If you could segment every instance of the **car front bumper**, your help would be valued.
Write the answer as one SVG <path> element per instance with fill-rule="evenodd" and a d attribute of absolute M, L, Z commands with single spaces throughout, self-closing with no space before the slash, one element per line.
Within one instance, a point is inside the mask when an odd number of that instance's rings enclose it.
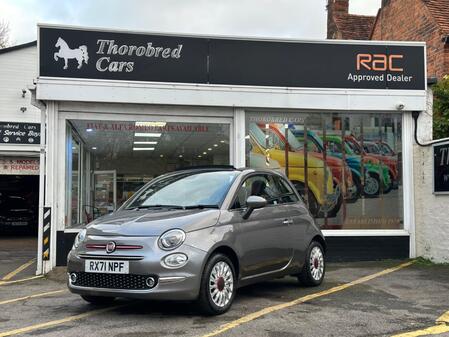
<path fill-rule="evenodd" d="M 68 263 L 67 267 L 68 279 L 67 284 L 70 291 L 80 295 L 135 298 L 146 299 L 177 300 L 192 300 L 198 297 L 200 287 L 202 271 L 205 260 L 207 257 L 207 253 L 199 249 L 189 246 L 185 244 L 173 251 L 163 251 L 157 247 L 155 240 L 153 238 L 144 243 L 143 251 L 133 252 L 133 255 L 117 254 L 116 253 L 108 254 L 98 251 L 89 252 L 73 250 L 68 254 Z M 129 274 L 132 276 L 154 276 L 156 280 L 156 285 L 149 289 L 126 289 L 129 285 L 125 284 L 123 288 L 110 288 L 104 287 L 105 282 L 101 282 L 80 286 L 70 280 L 70 273 L 82 273 L 86 274 L 85 269 L 86 260 L 120 260 L 129 262 Z M 174 253 L 182 253 L 188 256 L 188 262 L 183 266 L 176 269 L 172 269 L 162 266 L 161 261 L 165 256 Z M 130 240 L 128 237 L 125 242 L 133 244 L 141 240 Z M 94 273 L 90 273 L 101 279 L 104 274 Z M 112 274 L 107 274 L 108 278 L 116 277 Z M 120 239 L 116 239 L 115 242 L 120 242 Z"/>

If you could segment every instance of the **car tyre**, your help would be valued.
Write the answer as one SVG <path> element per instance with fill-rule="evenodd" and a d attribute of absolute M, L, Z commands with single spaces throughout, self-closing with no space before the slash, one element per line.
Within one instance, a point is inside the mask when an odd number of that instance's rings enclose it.
<path fill-rule="evenodd" d="M 114 302 L 115 298 L 113 297 L 96 296 L 82 295 L 81 296 L 83 299 L 91 304 L 96 305 L 108 305 Z"/>
<path fill-rule="evenodd" d="M 340 193 L 336 203 L 334 207 L 327 213 L 327 217 L 332 218 L 336 217 L 341 208 L 341 206 L 343 202 L 343 197 L 342 193 Z M 324 215 L 323 216 L 324 218 Z"/>
<path fill-rule="evenodd" d="M 211 256 L 207 262 L 204 269 L 201 281 L 200 291 L 198 301 L 198 305 L 201 312 L 207 315 L 219 315 L 224 313 L 229 310 L 235 297 L 236 289 L 236 275 L 234 266 L 231 260 L 226 255 L 218 253 Z"/>
<path fill-rule="evenodd" d="M 309 211 L 314 218 L 320 217 L 320 206 L 312 191 L 308 188 L 308 205 L 306 204 L 308 207 Z M 294 181 L 293 184 L 296 190 L 297 190 L 301 197 L 304 203 L 306 203 L 305 199 L 305 185 L 301 182 Z"/>
<path fill-rule="evenodd" d="M 381 189 L 381 182 L 378 175 L 370 172 L 366 174 L 364 187 L 364 195 L 369 198 L 373 198 L 378 197 Z"/>
<path fill-rule="evenodd" d="M 303 267 L 298 277 L 300 283 L 305 286 L 317 286 L 321 284 L 324 278 L 325 272 L 325 256 L 323 247 L 320 243 L 316 241 L 312 241 L 309 246 L 306 252 L 305 262 Z"/>

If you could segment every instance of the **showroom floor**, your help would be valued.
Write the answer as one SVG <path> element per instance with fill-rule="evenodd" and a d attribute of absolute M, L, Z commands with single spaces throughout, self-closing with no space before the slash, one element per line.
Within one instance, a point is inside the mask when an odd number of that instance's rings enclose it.
<path fill-rule="evenodd" d="M 329 266 L 324 284 L 317 288 L 301 288 L 293 277 L 285 278 L 240 289 L 233 307 L 228 313 L 217 317 L 201 317 L 190 303 L 154 302 L 119 300 L 112 307 L 92 307 L 77 296 L 66 291 L 63 268 L 48 278 L 35 279 L 21 283 L 0 283 L 0 336 L 23 335 L 62 336 L 84 336 L 103 335 L 119 337 L 158 336 L 256 336 L 279 337 L 308 336 L 391 336 L 410 331 L 429 329 L 413 336 L 434 333 L 449 332 L 449 313 L 441 318 L 440 324 L 436 324 L 436 320 L 449 311 L 449 266 L 428 265 L 421 262 L 409 263 L 405 261 L 388 261 L 384 262 L 333 264 Z"/>

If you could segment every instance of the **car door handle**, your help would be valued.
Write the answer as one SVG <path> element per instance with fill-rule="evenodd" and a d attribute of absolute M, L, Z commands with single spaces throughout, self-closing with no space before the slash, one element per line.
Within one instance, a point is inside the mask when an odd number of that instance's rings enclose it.
<path fill-rule="evenodd" d="M 283 222 L 284 225 L 289 225 L 293 223 L 293 220 L 289 219 L 284 219 Z"/>

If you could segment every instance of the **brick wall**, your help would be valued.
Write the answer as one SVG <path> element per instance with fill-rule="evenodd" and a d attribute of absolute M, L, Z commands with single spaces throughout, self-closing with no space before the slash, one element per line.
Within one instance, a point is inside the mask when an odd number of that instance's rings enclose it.
<path fill-rule="evenodd" d="M 427 8 L 421 0 L 390 0 L 385 2 L 373 29 L 372 40 L 394 40 L 399 41 L 403 40 L 414 41 L 425 41 L 427 44 L 427 76 L 440 78 L 449 72 L 449 61 L 448 48 L 445 49 L 442 39 L 443 35 Z"/>
<path fill-rule="evenodd" d="M 342 39 L 342 34 L 339 32 L 334 20 L 334 15 L 348 14 L 349 0 L 328 0 L 327 5 L 328 16 L 327 19 L 327 39 Z"/>

